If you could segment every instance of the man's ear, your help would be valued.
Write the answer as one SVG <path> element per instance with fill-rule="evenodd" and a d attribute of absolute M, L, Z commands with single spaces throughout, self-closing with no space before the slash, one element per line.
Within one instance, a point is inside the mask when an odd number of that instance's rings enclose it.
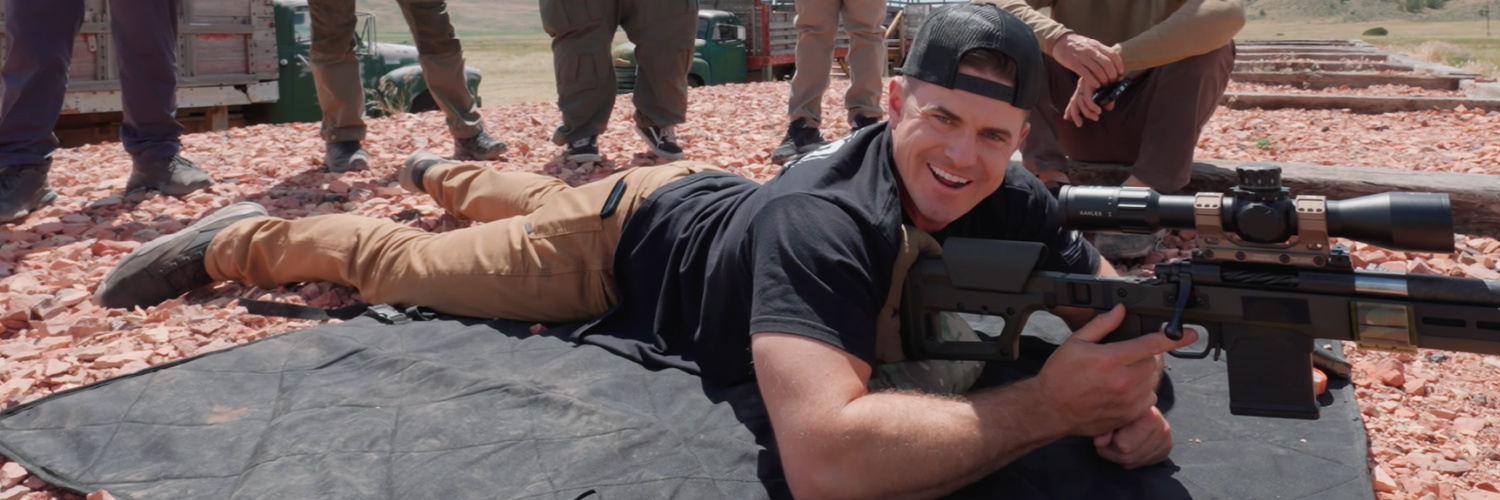
<path fill-rule="evenodd" d="M 891 78 L 891 80 L 887 94 L 887 103 L 890 129 L 894 130 L 898 125 L 901 120 L 902 114 L 902 106 L 904 95 L 904 83 L 903 78 Z"/>
<path fill-rule="evenodd" d="M 1031 131 L 1031 127 L 1029 121 L 1023 122 L 1023 126 L 1020 131 L 1015 142 L 1015 144 L 1018 149 L 1021 148 L 1030 131 Z"/>

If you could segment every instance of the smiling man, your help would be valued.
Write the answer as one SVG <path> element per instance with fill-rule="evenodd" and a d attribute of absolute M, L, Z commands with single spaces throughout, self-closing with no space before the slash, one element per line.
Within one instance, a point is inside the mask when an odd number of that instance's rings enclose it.
<path fill-rule="evenodd" d="M 654 368 L 674 367 L 698 373 L 711 384 L 759 383 L 790 486 L 798 498 L 923 498 L 951 492 L 1042 446 L 1067 436 L 1091 436 L 1100 456 L 1130 468 L 1160 462 L 1171 449 L 1170 432 L 1154 401 L 1163 352 L 1193 343 L 1194 333 L 1174 343 L 1159 333 L 1109 345 L 1097 343 L 1122 319 L 1119 309 L 1093 319 L 1075 318 L 1076 332 L 1051 356 L 1037 377 L 999 388 L 965 394 L 966 383 L 948 383 L 943 396 L 877 389 L 900 357 L 890 352 L 895 298 L 914 253 L 955 235 L 1046 242 L 1045 270 L 1113 273 L 1085 241 L 1059 226 L 1056 202 L 1035 177 L 1007 161 L 1028 132 L 1025 110 L 1036 101 L 1042 66 L 1035 36 L 1019 19 L 993 6 L 961 4 L 929 17 L 887 99 L 891 119 L 812 152 L 763 185 L 703 164 L 683 163 L 631 170 L 576 189 L 542 175 L 499 171 L 415 154 L 398 176 L 405 187 L 430 194 L 451 213 L 488 223 L 435 235 L 386 220 L 336 214 L 291 221 L 268 217 L 259 205 L 241 203 L 130 253 L 96 291 L 96 301 L 111 308 L 154 304 L 215 281 L 240 279 L 266 288 L 313 279 L 353 285 L 371 302 L 427 306 L 452 314 L 546 322 L 589 322 L 573 340 L 598 345 Z M 921 378 L 920 367 L 896 371 Z"/>

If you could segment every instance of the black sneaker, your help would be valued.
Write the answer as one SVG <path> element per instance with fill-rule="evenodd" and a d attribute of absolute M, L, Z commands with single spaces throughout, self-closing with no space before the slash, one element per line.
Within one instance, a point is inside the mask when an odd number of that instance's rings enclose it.
<path fill-rule="evenodd" d="M 324 161 L 325 168 L 330 172 L 337 173 L 368 169 L 368 156 L 361 146 L 360 141 L 343 141 L 341 142 L 330 142 L 326 144 L 326 151 Z"/>
<path fill-rule="evenodd" d="M 582 163 L 597 162 L 602 161 L 602 157 L 599 153 L 597 142 L 597 136 L 591 136 L 572 142 L 569 146 L 564 155 L 564 159 L 571 162 Z"/>
<path fill-rule="evenodd" d="M 810 126 L 805 118 L 800 118 L 790 124 L 783 141 L 771 154 L 771 161 L 778 165 L 782 165 L 799 155 L 816 149 L 824 143 L 820 130 L 816 127 Z"/>
<path fill-rule="evenodd" d="M 879 123 L 880 119 L 861 115 L 853 118 L 851 122 L 851 133 L 859 130 L 865 127 Z"/>
<path fill-rule="evenodd" d="M 193 290 L 214 283 L 205 267 L 205 252 L 213 238 L 223 229 L 235 222 L 251 218 L 269 216 L 262 206 L 252 202 L 241 202 L 226 207 L 178 232 L 158 238 L 141 246 L 128 254 L 103 280 L 93 295 L 93 302 L 101 307 L 116 308 L 150 307 Z"/>
<path fill-rule="evenodd" d="M 454 163 L 425 150 L 418 150 L 409 156 L 397 174 L 398 181 L 403 188 L 412 193 L 426 193 L 423 182 L 424 175 L 431 167 L 441 164 L 450 164 Z"/>
<path fill-rule="evenodd" d="M 22 220 L 34 210 L 52 203 L 56 198 L 56 193 L 47 186 L 47 177 L 48 167 L 41 165 L 21 165 L 0 169 L 0 223 L 7 223 Z"/>
<path fill-rule="evenodd" d="M 671 161 L 680 160 L 683 156 L 683 150 L 678 144 L 673 127 L 644 127 L 637 125 L 635 128 L 637 133 L 647 144 L 653 153 L 659 157 Z"/>
<path fill-rule="evenodd" d="M 126 185 L 126 191 L 154 189 L 170 196 L 183 196 L 207 187 L 213 185 L 214 181 L 205 173 L 197 168 L 193 163 L 179 155 L 153 162 L 133 162 L 133 171 Z"/>
<path fill-rule="evenodd" d="M 465 139 L 455 139 L 455 153 L 452 159 L 462 161 L 491 161 L 499 158 L 501 154 L 508 150 L 508 146 L 504 143 L 493 138 L 482 131 L 478 135 Z"/>

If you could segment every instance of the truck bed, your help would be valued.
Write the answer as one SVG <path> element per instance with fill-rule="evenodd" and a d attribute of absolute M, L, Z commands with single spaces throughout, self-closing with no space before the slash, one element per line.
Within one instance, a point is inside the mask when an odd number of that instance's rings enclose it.
<path fill-rule="evenodd" d="M 278 66 L 272 0 L 190 0 L 181 2 L 178 62 L 179 108 L 192 108 L 236 105 L 275 99 Z M 119 62 L 110 31 L 107 0 L 84 0 L 86 9 L 83 25 L 75 41 L 70 70 L 69 92 L 64 114 L 120 112 L 118 69 Z M 0 23 L 0 62 L 11 40 Z M 0 21 L 7 15 L 0 4 Z"/>

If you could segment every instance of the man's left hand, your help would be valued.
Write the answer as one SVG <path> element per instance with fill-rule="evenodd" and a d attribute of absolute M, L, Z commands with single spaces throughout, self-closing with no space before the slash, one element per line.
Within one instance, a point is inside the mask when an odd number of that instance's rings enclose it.
<path fill-rule="evenodd" d="M 1153 407 L 1145 416 L 1110 433 L 1095 437 L 1094 442 L 1097 451 L 1101 457 L 1124 466 L 1127 470 L 1156 464 L 1166 459 L 1171 451 L 1172 445 L 1170 426 L 1159 410 Z"/>
<path fill-rule="evenodd" d="M 1101 87 L 1086 79 L 1080 79 L 1073 95 L 1065 110 L 1064 115 L 1065 120 L 1073 122 L 1076 126 L 1082 128 L 1084 118 L 1094 121 L 1098 121 L 1103 111 L 1114 109 L 1114 103 L 1110 103 L 1102 108 L 1094 102 L 1093 95 Z"/>

